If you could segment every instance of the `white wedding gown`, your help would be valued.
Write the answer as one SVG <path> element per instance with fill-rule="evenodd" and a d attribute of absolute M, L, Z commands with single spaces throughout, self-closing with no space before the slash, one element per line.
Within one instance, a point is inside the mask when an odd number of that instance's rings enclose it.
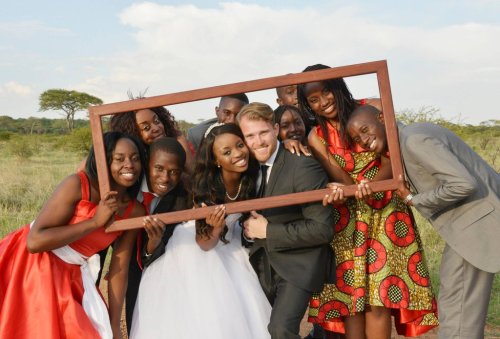
<path fill-rule="evenodd" d="M 209 251 L 201 250 L 195 240 L 195 221 L 189 221 L 178 225 L 168 243 L 164 254 L 144 270 L 134 312 L 131 333 L 131 339 L 183 338 L 252 339 L 270 338 L 267 328 L 270 319 L 271 307 L 260 286 L 257 276 L 249 262 L 247 250 L 241 245 L 241 228 L 237 220 L 240 215 L 236 214 L 225 218 L 228 229 L 226 236 L 230 243 L 225 244 L 220 241 L 215 248 Z"/>

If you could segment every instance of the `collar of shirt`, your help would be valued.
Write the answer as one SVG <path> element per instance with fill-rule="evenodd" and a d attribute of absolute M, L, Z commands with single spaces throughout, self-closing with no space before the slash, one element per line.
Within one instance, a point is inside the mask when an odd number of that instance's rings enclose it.
<path fill-rule="evenodd" d="M 269 158 L 265 163 L 261 163 L 261 165 L 266 165 L 268 166 L 267 173 L 266 183 L 268 182 L 273 165 L 275 161 L 280 147 L 281 147 L 281 143 L 277 140 L 276 141 L 276 148 L 272 155 Z M 259 177 L 257 181 L 257 188 L 260 187 L 260 183 L 262 179 L 259 173 Z"/>
<path fill-rule="evenodd" d="M 141 183 L 140 191 L 139 191 L 136 200 L 142 203 L 144 202 L 144 197 L 143 192 L 148 192 L 154 195 L 155 197 L 148 208 L 149 208 L 150 212 L 154 211 L 154 209 L 160 200 L 158 195 L 154 192 L 150 192 L 147 181 L 146 176 L 143 176 Z"/>

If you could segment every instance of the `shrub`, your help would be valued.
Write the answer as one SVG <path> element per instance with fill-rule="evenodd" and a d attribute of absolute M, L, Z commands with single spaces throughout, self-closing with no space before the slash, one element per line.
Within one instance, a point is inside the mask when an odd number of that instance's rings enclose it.
<path fill-rule="evenodd" d="M 6 141 L 10 140 L 12 133 L 11 133 L 7 131 L 0 131 L 0 141 Z"/>
<path fill-rule="evenodd" d="M 65 142 L 65 146 L 67 146 L 70 150 L 84 154 L 88 153 L 92 145 L 92 136 L 91 131 L 89 127 L 82 127 L 84 128 L 79 128 L 72 131 L 72 133 L 64 138 Z"/>
<path fill-rule="evenodd" d="M 35 150 L 33 145 L 27 139 L 23 138 L 18 138 L 15 140 L 11 140 L 7 145 L 7 149 L 10 154 L 17 158 L 22 160 L 26 160 L 33 156 Z"/>

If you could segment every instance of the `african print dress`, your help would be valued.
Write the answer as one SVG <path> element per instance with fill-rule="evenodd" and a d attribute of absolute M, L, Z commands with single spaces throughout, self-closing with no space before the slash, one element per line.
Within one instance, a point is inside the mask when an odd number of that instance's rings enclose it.
<path fill-rule="evenodd" d="M 410 210 L 396 194 L 388 191 L 373 194 L 371 198 L 365 201 L 350 199 L 343 205 L 335 206 L 335 236 L 332 244 L 335 254 L 337 268 L 336 273 L 337 279 L 336 284 L 326 284 L 322 292 L 314 294 L 310 302 L 309 315 L 309 322 L 317 323 L 329 331 L 345 333 L 343 319 L 358 312 L 364 312 L 367 305 L 389 307 L 395 319 L 395 324 L 398 334 L 406 336 L 417 336 L 438 325 L 436 304 L 423 254 L 422 244 Z M 329 150 L 339 165 L 357 182 L 366 179 L 373 179 L 381 167 L 380 159 L 374 152 L 366 152 L 356 148 L 354 152 L 344 147 L 338 131 L 329 124 Z M 321 129 L 317 127 L 316 131 L 321 140 L 326 143 Z"/>

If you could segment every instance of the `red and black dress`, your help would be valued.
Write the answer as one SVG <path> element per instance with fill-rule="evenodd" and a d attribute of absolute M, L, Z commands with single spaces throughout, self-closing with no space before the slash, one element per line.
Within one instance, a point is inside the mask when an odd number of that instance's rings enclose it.
<path fill-rule="evenodd" d="M 28 252 L 26 244 L 27 237 L 30 229 L 30 225 L 26 225 L 18 230 L 11 233 L 0 241 L 0 336 L 5 339 L 52 338 L 100 338 L 99 334 L 89 318 L 82 305 L 84 289 L 80 265 L 67 263 L 51 251 L 36 253 Z M 119 232 L 105 233 L 104 227 L 101 227 L 67 246 L 78 252 L 83 258 L 90 257 L 110 245 L 121 233 Z M 97 206 L 89 200 L 90 190 L 88 179 L 83 172 L 78 172 L 81 181 L 82 199 L 77 204 L 72 218 L 68 224 L 73 224 L 89 219 L 95 214 Z M 122 218 L 128 217 L 133 210 L 135 201 L 130 201 Z"/>
<path fill-rule="evenodd" d="M 395 319 L 395 324 L 398 334 L 406 336 L 417 336 L 438 325 L 436 304 L 430 281 L 429 274 L 424 258 L 421 240 L 409 209 L 396 194 L 387 191 L 374 194 L 368 201 L 350 199 L 343 205 L 334 207 L 335 219 L 335 236 L 331 245 L 335 251 L 337 283 L 325 285 L 322 292 L 314 295 L 310 302 L 309 321 L 318 324 L 330 331 L 344 333 L 344 318 L 365 311 L 367 305 L 390 308 Z M 373 152 L 367 152 L 360 149 L 351 150 L 345 146 L 336 128 L 328 124 L 328 136 L 324 136 L 321 128 L 316 127 L 316 133 L 328 148 L 336 162 L 357 182 L 365 179 L 373 179 L 381 167 L 380 157 Z"/>

